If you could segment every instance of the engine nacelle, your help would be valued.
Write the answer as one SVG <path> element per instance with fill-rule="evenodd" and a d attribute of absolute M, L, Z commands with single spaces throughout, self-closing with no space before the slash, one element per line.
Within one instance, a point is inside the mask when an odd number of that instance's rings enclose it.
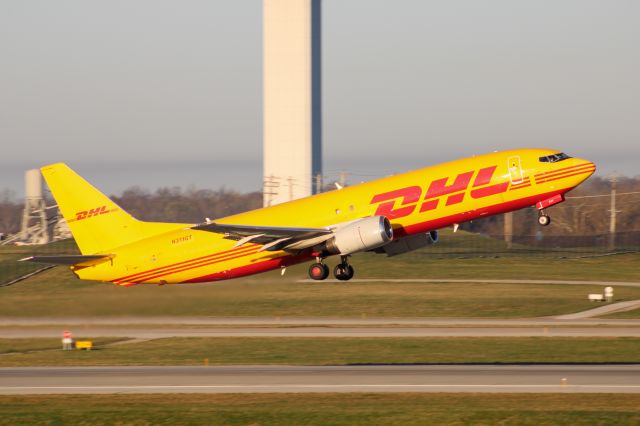
<path fill-rule="evenodd" d="M 387 256 L 394 256 L 422 248 L 437 242 L 439 238 L 437 229 L 426 233 L 417 234 L 401 238 L 375 250 L 376 253 L 387 254 Z"/>
<path fill-rule="evenodd" d="M 324 250 L 330 254 L 335 254 L 346 255 L 362 251 L 371 250 L 382 246 L 393 240 L 393 230 L 389 221 L 385 216 L 375 216 L 357 220 L 338 228 L 332 238 L 325 242 Z"/>

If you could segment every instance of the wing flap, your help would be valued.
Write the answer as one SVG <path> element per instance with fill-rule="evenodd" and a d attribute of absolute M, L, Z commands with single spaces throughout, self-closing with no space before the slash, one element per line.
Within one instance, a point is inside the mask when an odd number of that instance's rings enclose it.
<path fill-rule="evenodd" d="M 291 248 L 299 249 L 309 247 L 304 241 L 314 242 L 318 240 L 328 239 L 333 234 L 333 230 L 328 228 L 308 228 L 286 227 L 257 226 L 243 225 L 223 224 L 212 222 L 195 225 L 191 229 L 223 234 L 225 238 L 238 241 L 237 246 L 245 244 L 249 242 L 264 245 L 261 251 L 265 250 L 270 251 Z"/>

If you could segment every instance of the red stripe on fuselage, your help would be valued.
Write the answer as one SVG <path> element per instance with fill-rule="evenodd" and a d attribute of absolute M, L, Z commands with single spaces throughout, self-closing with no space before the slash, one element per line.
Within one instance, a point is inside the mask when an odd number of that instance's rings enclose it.
<path fill-rule="evenodd" d="M 548 175 L 552 175 L 558 173 L 563 173 L 570 170 L 582 167 L 587 167 L 592 166 L 589 164 L 578 164 L 580 165 L 576 165 L 568 167 L 561 168 L 535 174 L 535 178 L 544 177 Z"/>
<path fill-rule="evenodd" d="M 157 271 L 161 269 L 169 268 L 175 266 L 185 263 L 210 257 L 213 257 L 221 255 L 234 251 L 240 250 L 243 248 L 233 248 L 233 249 L 207 255 L 200 257 L 163 266 L 141 272 L 140 272 L 119 278 L 118 280 L 124 280 L 128 279 L 133 278 L 139 275 Z"/>
<path fill-rule="evenodd" d="M 595 171 L 595 166 L 592 164 L 583 164 L 585 165 L 576 166 L 568 168 L 557 170 L 552 172 L 548 172 L 544 174 L 539 174 L 535 176 L 537 182 L 543 182 L 549 179 L 553 178 L 557 176 L 575 172 L 588 169 L 594 169 Z"/>
<path fill-rule="evenodd" d="M 173 268 L 169 270 L 137 278 L 133 281 L 139 283 L 169 275 L 203 267 L 239 258 L 251 255 L 256 253 L 257 249 L 254 250 L 236 253 L 231 253 L 225 256 L 212 259 L 189 263 L 182 266 Z"/>
<path fill-rule="evenodd" d="M 537 184 L 545 183 L 553 181 L 583 174 L 592 173 L 595 171 L 595 167 L 591 167 L 589 168 L 569 171 L 562 174 L 558 175 L 551 176 L 536 180 Z"/>
<path fill-rule="evenodd" d="M 114 282 L 132 282 L 139 281 L 140 278 L 145 277 L 151 274 L 164 274 L 168 271 L 182 267 L 188 264 L 192 264 L 195 262 L 204 262 L 212 260 L 218 260 L 218 258 L 223 258 L 232 255 L 248 252 L 257 251 L 258 247 L 259 246 L 253 245 L 249 247 L 237 248 L 216 253 L 191 259 L 152 269 L 116 279 L 112 280 Z"/>
<path fill-rule="evenodd" d="M 515 190 L 528 187 L 531 186 L 531 181 L 529 177 L 525 177 L 521 182 L 517 183 L 512 183 L 509 189 L 510 190 Z"/>
<path fill-rule="evenodd" d="M 311 252 L 304 252 L 306 253 L 295 255 L 286 255 L 239 267 L 227 271 L 223 271 L 194 278 L 181 282 L 184 283 L 200 283 L 204 282 L 217 281 L 245 276 L 268 271 L 281 267 L 286 267 L 307 261 L 313 259 L 314 257 Z"/>
<path fill-rule="evenodd" d="M 515 185 L 510 188 L 510 192 L 512 190 L 516 190 L 530 187 L 531 185 L 531 183 L 526 183 L 528 184 L 519 185 Z"/>
<path fill-rule="evenodd" d="M 545 179 L 553 177 L 557 175 L 562 174 L 573 172 L 581 169 L 590 168 L 594 168 L 596 167 L 592 164 L 584 164 L 580 165 L 567 168 L 561 169 L 556 170 L 536 175 L 536 178 L 540 178 Z"/>

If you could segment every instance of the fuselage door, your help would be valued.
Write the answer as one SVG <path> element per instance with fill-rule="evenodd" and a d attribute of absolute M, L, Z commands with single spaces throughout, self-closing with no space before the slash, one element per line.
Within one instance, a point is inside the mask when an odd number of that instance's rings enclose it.
<path fill-rule="evenodd" d="M 523 172 L 521 167 L 521 163 L 520 156 L 514 156 L 508 158 L 508 169 L 510 174 L 511 184 L 518 184 L 522 183 L 524 178 L 523 176 Z"/>

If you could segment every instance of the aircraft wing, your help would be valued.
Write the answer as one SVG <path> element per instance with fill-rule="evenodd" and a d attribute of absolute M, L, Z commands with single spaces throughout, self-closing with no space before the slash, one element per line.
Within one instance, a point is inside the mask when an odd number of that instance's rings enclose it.
<path fill-rule="evenodd" d="M 333 230 L 326 228 L 306 228 L 284 227 L 256 226 L 245 225 L 223 224 L 212 222 L 195 225 L 191 229 L 211 232 L 223 234 L 225 238 L 237 241 L 236 247 L 250 242 L 263 245 L 260 251 L 269 250 L 269 251 L 280 250 L 298 250 L 312 246 L 328 239 L 333 235 Z"/>
<path fill-rule="evenodd" d="M 113 255 L 53 255 L 51 256 L 32 256 L 18 260 L 21 261 L 25 261 L 63 265 L 82 267 L 90 266 L 104 262 L 114 257 Z"/>

